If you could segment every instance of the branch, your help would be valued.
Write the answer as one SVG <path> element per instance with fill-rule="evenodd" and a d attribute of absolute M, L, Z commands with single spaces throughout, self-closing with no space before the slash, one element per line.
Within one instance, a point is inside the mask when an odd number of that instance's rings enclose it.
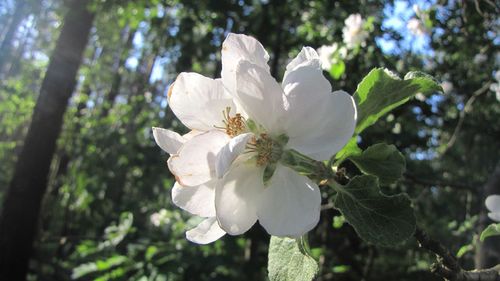
<path fill-rule="evenodd" d="M 480 89 L 476 90 L 473 94 L 467 101 L 464 106 L 463 110 L 460 113 L 458 122 L 450 139 L 446 145 L 441 155 L 442 156 L 454 145 L 457 139 L 459 133 L 463 125 L 465 118 L 466 113 L 470 112 L 472 108 L 472 105 L 477 98 L 479 96 L 487 92 L 491 84 L 491 82 L 487 82 L 489 83 L 484 84 Z"/>
<path fill-rule="evenodd" d="M 490 269 L 467 271 L 460 266 L 455 256 L 450 253 L 448 249 L 443 246 L 439 241 L 431 239 L 423 230 L 417 227 L 414 236 L 419 243 L 421 247 L 433 253 L 437 256 L 437 262 L 432 266 L 431 271 L 437 275 L 442 277 L 447 280 L 454 281 L 500 281 L 500 264 Z"/>
<path fill-rule="evenodd" d="M 407 179 L 415 183 L 427 186 L 447 186 L 458 189 L 467 190 L 471 190 L 471 186 L 477 186 L 477 184 L 467 184 L 459 182 L 452 182 L 440 179 L 426 179 L 414 174 L 406 172 L 404 175 L 406 179 Z"/>

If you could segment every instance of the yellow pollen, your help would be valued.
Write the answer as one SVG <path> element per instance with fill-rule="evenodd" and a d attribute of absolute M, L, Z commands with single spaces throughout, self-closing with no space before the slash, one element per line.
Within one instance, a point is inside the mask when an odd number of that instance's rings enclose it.
<path fill-rule="evenodd" d="M 238 113 L 233 117 L 230 116 L 230 107 L 228 107 L 223 111 L 225 128 L 226 132 L 230 137 L 234 137 L 240 134 L 245 131 L 246 128 L 245 119 Z"/>
<path fill-rule="evenodd" d="M 258 138 L 253 137 L 248 143 L 247 146 L 251 152 L 255 152 L 257 155 L 257 165 L 261 166 L 265 166 L 269 163 L 274 161 L 276 157 L 276 153 L 274 141 L 266 134 L 264 133 Z"/>

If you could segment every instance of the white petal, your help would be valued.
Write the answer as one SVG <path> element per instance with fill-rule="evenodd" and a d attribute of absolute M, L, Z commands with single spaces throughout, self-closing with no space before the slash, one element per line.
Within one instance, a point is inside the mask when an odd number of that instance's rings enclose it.
<path fill-rule="evenodd" d="M 224 119 L 223 112 L 227 106 L 236 111 L 236 106 L 233 102 L 231 96 L 225 92 L 224 88 L 221 81 L 208 78 L 196 73 L 180 73 L 169 92 L 169 104 L 173 112 L 181 122 L 189 128 L 204 131 L 212 130 L 216 126 L 222 127 Z"/>
<path fill-rule="evenodd" d="M 226 234 L 219 226 L 215 217 L 211 217 L 204 220 L 196 227 L 186 232 L 186 238 L 190 241 L 199 244 L 208 244 L 214 242 Z"/>
<path fill-rule="evenodd" d="M 177 133 L 173 131 L 161 128 L 153 127 L 153 134 L 155 141 L 160 148 L 169 154 L 173 154 L 177 153 L 180 148 L 186 140 L 182 136 Z"/>
<path fill-rule="evenodd" d="M 207 182 L 215 177 L 215 173 L 216 157 L 220 150 L 231 138 L 222 131 L 213 130 L 193 137 L 182 146 L 177 155 L 172 155 L 167 162 L 169 168 L 172 173 L 180 184 L 184 186 L 196 186 Z"/>
<path fill-rule="evenodd" d="M 290 71 L 292 71 L 296 68 L 303 65 L 310 65 L 319 69 L 321 68 L 321 66 L 318 53 L 312 48 L 310 47 L 303 47 L 300 53 L 287 65 L 284 77 L 284 82 Z"/>
<path fill-rule="evenodd" d="M 337 91 L 330 93 L 331 86 L 322 73 L 316 66 L 310 65 L 303 65 L 296 68 L 288 74 L 283 83 L 288 103 L 285 121 L 285 131 L 289 138 L 288 147 L 293 148 L 317 160 L 327 160 L 335 153 L 341 149 L 353 135 L 356 122 L 356 109 L 354 101 L 350 95 L 343 91 Z"/>
<path fill-rule="evenodd" d="M 485 204 L 488 210 L 492 211 L 490 212 L 495 212 L 500 213 L 500 195 L 491 195 L 487 197 L 485 201 Z"/>
<path fill-rule="evenodd" d="M 203 133 L 205 133 L 205 131 L 193 130 L 191 130 L 191 131 L 181 136 L 186 140 L 186 141 L 192 139 L 194 137 Z"/>
<path fill-rule="evenodd" d="M 500 222 L 500 212 L 495 212 L 497 213 L 488 213 L 489 218 L 495 221 Z"/>
<path fill-rule="evenodd" d="M 222 148 L 217 156 L 216 170 L 216 174 L 217 178 L 222 178 L 228 170 L 233 162 L 239 155 L 243 153 L 246 147 L 247 142 L 253 137 L 253 133 L 242 134 L 237 136 L 233 138 Z"/>
<path fill-rule="evenodd" d="M 222 66 L 222 71 L 221 75 L 224 86 L 232 93 L 236 90 L 236 86 L 235 75 L 237 64 L 240 60 L 246 60 L 260 66 L 269 74 L 269 67 L 267 63 L 269 56 L 267 52 L 261 44 L 261 43 L 254 38 L 246 35 L 230 33 L 222 44 L 222 52 L 221 56 Z"/>
<path fill-rule="evenodd" d="M 173 203 L 177 206 L 195 215 L 203 217 L 215 217 L 215 206 L 214 202 L 215 198 L 215 190 L 216 180 L 212 180 L 197 186 L 183 186 L 177 182 L 174 185 L 171 191 L 172 199 Z"/>
<path fill-rule="evenodd" d="M 276 134 L 282 133 L 282 122 L 281 118 L 284 112 L 284 93 L 281 87 L 271 75 L 262 68 L 255 64 L 243 60 L 238 63 L 236 74 L 237 89 L 235 96 L 249 117 L 265 128 L 268 132 L 272 132 Z"/>
<path fill-rule="evenodd" d="M 252 227 L 257 220 L 257 201 L 260 193 L 264 190 L 263 179 L 263 169 L 257 166 L 253 163 L 238 160 L 233 163 L 230 169 L 222 179 L 218 181 L 216 188 L 215 202 L 217 218 L 221 227 L 228 233 L 234 235 L 242 234 Z"/>
<path fill-rule="evenodd" d="M 287 167 L 278 164 L 274 174 L 261 196 L 259 201 L 258 214 L 259 221 L 269 234 L 279 236 L 298 237 L 306 233 L 316 226 L 319 220 L 320 215 L 321 197 L 319 189 L 316 184 L 306 177 L 301 175 Z"/>

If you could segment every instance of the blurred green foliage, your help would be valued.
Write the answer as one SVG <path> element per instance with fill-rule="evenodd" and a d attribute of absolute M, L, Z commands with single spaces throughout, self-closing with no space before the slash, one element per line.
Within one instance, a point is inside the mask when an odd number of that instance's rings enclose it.
<path fill-rule="evenodd" d="M 404 43 L 409 36 L 383 24 L 394 9 L 393 1 L 329 1 L 257 0 L 199 1 L 190 0 L 120 1 L 99 0 L 93 4 L 97 16 L 78 79 L 79 85 L 69 105 L 50 177 L 50 187 L 45 199 L 36 242 L 36 252 L 30 264 L 30 280 L 265 280 L 269 237 L 258 225 L 241 237 L 225 237 L 210 245 L 195 245 L 184 239 L 184 232 L 196 223 L 188 214 L 175 207 L 170 200 L 170 190 L 174 180 L 166 168 L 167 155 L 155 146 L 151 130 L 153 126 L 185 131 L 167 106 L 166 91 L 179 72 L 196 71 L 210 77 L 220 77 L 220 46 L 228 32 L 250 34 L 260 40 L 271 55 L 270 65 L 274 77 L 281 77 L 287 63 L 305 44 L 315 48 L 342 41 L 342 24 L 349 14 L 360 13 L 367 21 L 371 31 L 365 47 L 359 47 L 331 70 L 333 90 L 342 89 L 354 93 L 359 82 L 374 67 L 384 67 L 401 74 L 423 69 L 441 81 L 451 81 L 454 89 L 422 99 L 413 99 L 365 130 L 357 142 L 362 149 L 379 142 L 394 144 L 406 156 L 407 170 L 404 180 L 381 188 L 386 195 L 405 191 L 410 195 L 420 224 L 458 255 L 465 268 L 473 268 L 478 236 L 484 226 L 484 185 L 500 160 L 500 103 L 488 86 L 494 82 L 493 73 L 499 68 L 498 9 L 485 1 L 475 5 L 450 1 L 414 1 L 428 7 L 432 32 L 428 37 L 429 45 L 418 53 Z M 0 72 L 0 200 L 5 192 L 37 98 L 37 93 L 65 11 L 64 1 L 58 0 L 31 1 L 15 34 L 11 56 Z M 324 188 L 322 220 L 309 235 L 312 256 L 319 261 L 319 280 L 439 280 L 428 272 L 434 257 L 418 249 L 414 240 L 396 248 L 379 248 L 360 240 L 350 225 L 332 207 L 332 191 Z M 0 20 L 11 22 L 15 1 L 11 0 L 0 6 Z M 397 46 L 393 51 L 382 50 L 376 38 L 389 40 Z M 151 215 L 164 209 L 159 225 L 152 224 Z M 358 168 L 346 160 L 343 166 L 351 175 Z M 480 63 L 473 62 L 478 53 L 488 58 Z M 0 30 L 0 40 L 6 34 L 6 23 Z"/>

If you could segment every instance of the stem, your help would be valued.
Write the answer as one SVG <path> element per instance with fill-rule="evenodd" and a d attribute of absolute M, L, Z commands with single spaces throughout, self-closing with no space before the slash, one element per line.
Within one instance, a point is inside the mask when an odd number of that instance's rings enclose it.
<path fill-rule="evenodd" d="M 451 281 L 500 281 L 500 264 L 490 269 L 468 271 L 463 269 L 459 264 L 455 256 L 450 253 L 448 249 L 438 241 L 430 238 L 423 230 L 417 227 L 414 236 L 419 243 L 421 247 L 435 254 L 437 258 L 437 262 L 432 265 L 431 271 L 437 275 Z"/>

